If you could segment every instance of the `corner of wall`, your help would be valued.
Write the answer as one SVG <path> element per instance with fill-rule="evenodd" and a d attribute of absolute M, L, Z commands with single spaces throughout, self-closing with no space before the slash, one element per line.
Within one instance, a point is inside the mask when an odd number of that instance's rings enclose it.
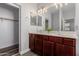
<path fill-rule="evenodd" d="M 22 55 L 28 52 L 29 51 L 30 51 L 29 47 L 28 49 L 26 49 L 20 52 L 20 55 Z"/>

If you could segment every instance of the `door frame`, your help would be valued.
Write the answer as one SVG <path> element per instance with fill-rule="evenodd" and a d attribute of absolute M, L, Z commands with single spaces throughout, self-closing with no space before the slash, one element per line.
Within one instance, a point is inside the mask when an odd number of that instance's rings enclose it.
<path fill-rule="evenodd" d="M 21 6 L 17 3 L 4 3 L 14 7 L 19 9 L 19 34 L 18 32 L 19 36 L 19 52 L 17 53 L 21 54 Z"/>

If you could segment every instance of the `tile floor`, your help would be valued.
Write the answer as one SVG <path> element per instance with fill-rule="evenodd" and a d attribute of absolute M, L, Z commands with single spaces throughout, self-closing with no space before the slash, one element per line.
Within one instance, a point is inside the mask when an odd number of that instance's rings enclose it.
<path fill-rule="evenodd" d="M 18 53 L 12 56 L 38 56 L 38 55 L 31 51 L 28 51 L 28 52 L 22 55 L 18 54 Z"/>
<path fill-rule="evenodd" d="M 18 53 L 18 48 L 14 49 L 13 49 L 5 51 L 0 51 L 0 56 L 11 56 L 17 53 Z"/>

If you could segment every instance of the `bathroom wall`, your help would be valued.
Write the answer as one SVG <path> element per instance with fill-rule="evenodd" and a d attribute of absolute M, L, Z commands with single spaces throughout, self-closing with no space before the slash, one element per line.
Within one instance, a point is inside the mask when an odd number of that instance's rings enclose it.
<path fill-rule="evenodd" d="M 37 32 L 41 30 L 43 30 L 44 25 L 43 27 L 44 22 L 43 21 L 45 20 L 42 20 L 42 26 L 32 26 L 30 23 L 30 11 L 32 10 L 36 10 L 37 9 L 37 5 L 32 3 L 31 4 L 29 3 L 30 4 L 26 3 L 27 4 L 23 3 L 18 5 L 21 5 L 21 54 L 22 54 L 28 51 L 29 49 L 29 33 L 32 32 Z"/>
<path fill-rule="evenodd" d="M 7 20 L 1 20 L 0 18 L 0 49 L 3 48 L 17 44 L 18 44 L 18 39 L 19 41 L 18 37 L 19 37 L 17 33 L 18 33 L 19 30 L 18 29 L 19 26 L 17 25 L 19 25 L 18 22 Z M 6 8 L 2 7 L 0 7 L 0 17 L 11 19 L 15 19 L 14 14 L 15 16 L 14 12 L 13 12 L 10 10 Z M 16 12 L 17 14 L 17 11 Z"/>

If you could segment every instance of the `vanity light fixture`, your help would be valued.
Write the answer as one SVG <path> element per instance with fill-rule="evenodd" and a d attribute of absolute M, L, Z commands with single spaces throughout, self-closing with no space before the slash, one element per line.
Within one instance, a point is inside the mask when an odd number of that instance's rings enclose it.
<path fill-rule="evenodd" d="M 55 6 L 57 10 L 59 5 L 62 9 L 63 5 L 66 5 L 67 7 L 68 3 L 55 3 L 53 4 L 49 6 L 47 6 L 43 8 L 39 9 L 36 11 L 31 11 L 31 16 L 42 15 L 46 13 L 48 9 L 49 8 Z"/>
<path fill-rule="evenodd" d="M 48 8 L 49 7 L 43 7 L 45 8 L 40 8 L 42 9 L 37 10 L 37 14 L 40 15 L 41 15 L 47 12 Z"/>
<path fill-rule="evenodd" d="M 47 10 L 46 8 L 43 8 L 43 14 L 48 11 Z"/>
<path fill-rule="evenodd" d="M 43 13 L 46 13 L 48 9 L 48 7 L 44 7 L 43 9 Z"/>
<path fill-rule="evenodd" d="M 42 8 L 36 11 L 33 10 L 30 12 L 31 16 L 41 15 L 47 12 L 48 7 L 43 7 L 45 8 Z"/>
<path fill-rule="evenodd" d="M 30 14 L 32 17 L 37 15 L 37 12 L 33 10 L 32 11 L 31 9 Z"/>
<path fill-rule="evenodd" d="M 43 13 L 43 9 L 41 9 L 37 11 L 37 14 L 40 15 Z"/>

